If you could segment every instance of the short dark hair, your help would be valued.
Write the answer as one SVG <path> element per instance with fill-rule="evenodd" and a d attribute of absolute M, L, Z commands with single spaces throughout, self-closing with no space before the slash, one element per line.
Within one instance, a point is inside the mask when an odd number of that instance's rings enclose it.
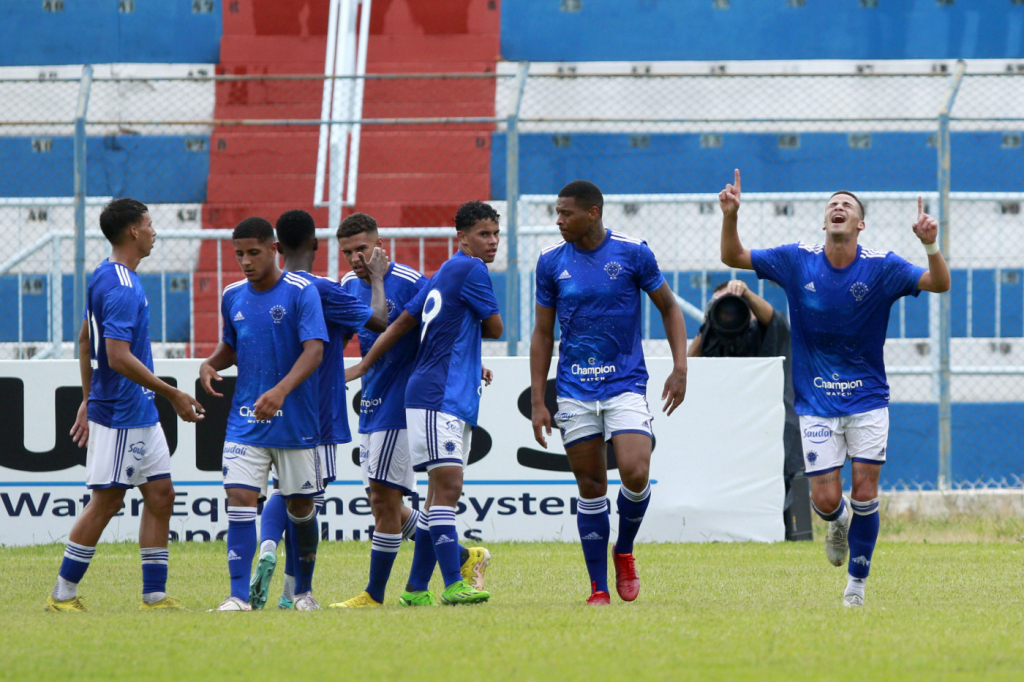
<path fill-rule="evenodd" d="M 278 219 L 276 225 L 277 240 L 284 247 L 292 250 L 297 249 L 307 240 L 315 237 L 315 222 L 311 215 L 303 210 L 291 210 L 282 214 Z"/>
<path fill-rule="evenodd" d="M 578 204 L 587 209 L 597 206 L 599 210 L 599 214 L 603 215 L 603 195 L 601 191 L 594 183 L 584 180 L 576 180 L 569 183 L 562 188 L 558 194 L 559 198 L 573 198 Z"/>
<path fill-rule="evenodd" d="M 259 217 L 248 217 L 239 222 L 234 229 L 232 235 L 233 240 L 254 238 L 262 242 L 270 242 L 274 241 L 274 230 L 270 222 L 263 218 Z"/>
<path fill-rule="evenodd" d="M 500 216 L 492 206 L 480 201 L 472 201 L 462 204 L 458 209 L 454 218 L 455 226 L 457 231 L 466 232 L 479 222 L 489 220 L 498 223 Z"/>
<path fill-rule="evenodd" d="M 144 214 L 148 213 L 148 207 L 139 201 L 129 198 L 120 198 L 109 201 L 104 208 L 99 219 L 101 229 L 104 235 L 111 244 L 117 244 L 123 239 L 125 231 L 130 227 L 137 224 L 141 221 Z"/>
<path fill-rule="evenodd" d="M 856 202 L 860 209 L 862 221 L 864 219 L 866 214 L 864 205 L 861 201 L 853 192 L 845 190 L 838 190 L 831 195 L 829 199 L 830 199 L 840 194 L 847 195 L 853 198 L 855 202 Z"/>
<path fill-rule="evenodd" d="M 725 289 L 728 285 L 730 281 L 724 281 L 715 286 L 712 292 L 712 293 L 716 293 L 721 290 Z"/>
<path fill-rule="evenodd" d="M 338 239 L 350 237 L 364 233 L 374 233 L 378 232 L 378 226 L 376 220 L 367 214 L 357 212 L 350 215 L 343 220 L 339 226 L 336 235 Z"/>

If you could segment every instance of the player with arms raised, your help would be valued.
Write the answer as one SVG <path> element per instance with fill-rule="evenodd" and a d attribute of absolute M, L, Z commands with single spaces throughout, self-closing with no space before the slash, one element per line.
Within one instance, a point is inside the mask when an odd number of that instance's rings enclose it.
<path fill-rule="evenodd" d="M 423 553 L 432 554 L 432 542 L 426 515 L 403 504 L 403 495 L 412 495 L 415 489 L 415 474 L 410 456 L 405 404 L 407 383 L 415 365 L 419 342 L 418 334 L 406 334 L 362 376 L 359 431 L 362 435 L 360 446 L 360 463 L 375 522 L 372 542 L 368 585 L 362 593 L 331 608 L 375 607 L 381 605 L 394 561 L 403 537 L 423 543 Z M 372 296 L 371 273 L 366 263 L 366 256 L 383 247 L 376 221 L 368 214 L 354 213 L 343 220 L 337 233 L 341 254 L 352 269 L 342 280 L 342 288 L 364 302 Z M 407 305 L 427 284 L 427 278 L 409 266 L 394 262 L 387 270 L 384 280 L 385 293 L 391 322 L 398 318 Z M 477 589 L 483 589 L 485 572 L 490 559 L 490 553 L 482 547 L 465 548 L 460 545 L 461 575 Z M 359 347 L 364 356 L 380 336 L 368 328 L 359 331 Z"/>
<path fill-rule="evenodd" d="M 546 448 L 553 422 L 544 400 L 554 341 L 554 324 L 557 313 L 561 332 L 557 378 L 558 412 L 555 417 L 580 494 L 577 522 L 591 587 L 588 605 L 610 604 L 607 581 L 609 519 L 606 441 L 613 443 L 621 481 L 618 498 L 619 530 L 613 554 L 618 595 L 625 601 L 635 601 L 640 587 L 632 547 L 650 500 L 649 469 L 653 443 L 652 420 L 646 397 L 648 379 L 641 342 L 641 291 L 648 293 L 661 315 L 675 365 L 663 389 L 664 410 L 670 416 L 686 397 L 686 321 L 646 242 L 606 229 L 603 224 L 603 195 L 595 184 L 581 180 L 568 183 L 557 196 L 557 224 L 564 241 L 543 251 L 537 265 L 536 321 L 530 349 L 532 420 L 536 441 Z"/>
<path fill-rule="evenodd" d="M 435 604 L 434 595 L 427 589 L 436 562 L 440 566 L 445 586 L 441 600 L 447 604 L 462 604 L 486 601 L 490 594 L 470 585 L 461 574 L 461 559 L 455 522 L 456 508 L 462 493 L 464 465 L 470 450 L 472 428 L 478 417 L 482 375 L 481 338 L 498 338 L 504 330 L 486 265 L 494 260 L 499 240 L 498 214 L 489 205 L 476 201 L 461 205 L 454 217 L 460 248 L 406 305 L 402 313 L 375 342 L 359 364 L 346 371 L 346 381 L 361 377 L 404 335 L 419 324 L 420 344 L 404 396 L 409 446 L 414 470 L 428 472 L 429 484 L 426 504 L 430 542 L 418 532 L 409 582 L 399 601 L 406 605 Z"/>
<path fill-rule="evenodd" d="M 728 184 L 719 196 L 723 217 L 720 259 L 730 267 L 754 270 L 760 279 L 771 279 L 786 290 L 791 315 L 795 409 L 799 416 L 807 476 L 811 479 L 813 507 L 829 525 L 825 544 L 827 557 L 834 566 L 841 566 L 849 549 L 848 580 L 842 603 L 849 607 L 861 607 L 879 527 L 878 484 L 881 466 L 886 459 L 889 390 L 885 374 L 883 349 L 891 306 L 898 298 L 926 291 L 940 293 L 950 290 L 950 273 L 936 242 L 937 222 L 923 211 L 923 202 L 919 197 L 917 218 L 911 226 L 928 253 L 928 269 L 915 266 L 894 253 L 875 251 L 858 246 L 859 234 L 865 229 L 864 208 L 858 197 L 845 190 L 836 191 L 827 202 L 824 219 L 825 245 L 789 244 L 773 248 L 749 250 L 742 246 L 737 229 L 741 190 L 740 171 L 735 170 L 734 184 Z M 848 504 L 842 493 L 841 468 L 847 459 L 852 460 L 852 501 Z"/>
<path fill-rule="evenodd" d="M 255 520 L 259 496 L 265 495 L 271 464 L 278 474 L 280 492 L 286 501 L 288 518 L 293 524 L 297 558 L 294 608 L 299 611 L 320 609 L 312 594 L 312 581 L 319 538 L 314 498 L 322 489 L 316 451 L 320 438 L 318 369 L 328 337 L 318 291 L 306 279 L 279 269 L 273 226 L 263 218 L 253 217 L 241 221 L 232 233 L 236 258 L 246 278 L 224 288 L 221 307 L 224 327 L 221 343 L 200 368 L 200 378 L 205 392 L 221 398 L 211 382 L 222 380 L 217 372 L 237 364 L 238 376 L 228 420 L 223 453 L 223 478 L 228 500 L 228 564 L 232 594 L 216 609 L 220 611 L 252 610 L 248 602 L 252 564 L 257 542 Z"/>
<path fill-rule="evenodd" d="M 124 198 L 109 202 L 100 216 L 100 228 L 112 246 L 111 254 L 94 272 L 88 288 L 85 316 L 79 336 L 79 359 L 84 398 L 70 435 L 79 447 L 87 445 L 86 480 L 92 496 L 70 533 L 56 585 L 46 604 L 47 611 L 86 611 L 76 591 L 95 553 L 96 545 L 110 520 L 121 511 L 126 490 L 137 485 L 145 503 L 140 521 L 139 542 L 141 550 L 143 586 L 142 609 L 183 609 L 178 599 L 166 596 L 169 526 L 175 495 L 170 475 L 170 455 L 154 401 L 156 393 L 168 399 L 182 420 L 193 422 L 203 419 L 203 409 L 195 399 L 154 376 L 149 329 L 149 304 L 136 270 L 141 260 L 151 254 L 156 235 L 147 207 L 134 199 Z"/>

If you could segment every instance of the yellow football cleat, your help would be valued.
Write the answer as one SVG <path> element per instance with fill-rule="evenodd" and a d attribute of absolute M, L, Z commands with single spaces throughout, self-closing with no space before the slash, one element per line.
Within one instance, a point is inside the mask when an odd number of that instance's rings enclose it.
<path fill-rule="evenodd" d="M 464 580 L 478 590 L 482 590 L 484 586 L 485 576 L 485 572 L 490 562 L 491 556 L 488 550 L 482 547 L 476 547 L 467 549 L 469 555 L 466 561 L 461 567 L 461 575 Z"/>
<path fill-rule="evenodd" d="M 382 606 L 382 603 L 378 602 L 371 597 L 368 593 L 364 591 L 355 597 L 342 603 L 331 604 L 328 608 L 353 608 L 376 607 Z"/>
<path fill-rule="evenodd" d="M 87 610 L 80 597 L 76 597 L 66 600 L 57 600 L 50 594 L 47 599 L 45 610 L 49 612 L 61 612 L 65 611 L 82 612 L 86 612 Z"/>
<path fill-rule="evenodd" d="M 165 597 L 157 602 L 149 603 L 143 601 L 140 605 L 139 609 L 143 611 L 154 610 L 166 610 L 189 611 L 177 598 L 171 597 Z"/>

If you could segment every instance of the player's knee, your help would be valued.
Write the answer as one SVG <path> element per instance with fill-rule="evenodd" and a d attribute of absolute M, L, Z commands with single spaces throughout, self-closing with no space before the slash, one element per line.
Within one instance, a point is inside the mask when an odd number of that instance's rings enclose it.
<path fill-rule="evenodd" d="M 307 517 L 313 512 L 314 506 L 314 499 L 305 497 L 290 498 L 286 501 L 288 513 L 295 517 L 299 517 L 303 518 Z"/>
<path fill-rule="evenodd" d="M 150 493 L 144 497 L 145 506 L 151 513 L 160 518 L 169 518 L 172 514 L 176 494 L 172 486 L 167 487 Z"/>
<path fill-rule="evenodd" d="M 842 493 L 841 489 L 832 489 L 831 487 L 819 486 L 812 487 L 811 495 L 814 506 L 822 513 L 826 514 L 830 513 L 839 507 L 842 497 Z"/>
<path fill-rule="evenodd" d="M 605 496 L 607 493 L 607 480 L 583 474 L 577 475 L 578 488 L 581 496 L 587 499 L 592 499 Z"/>
<path fill-rule="evenodd" d="M 394 504 L 390 496 L 373 490 L 372 489 L 369 495 L 371 510 L 375 520 L 379 523 L 385 521 L 395 521 L 396 519 L 401 523 L 401 506 Z"/>
<path fill-rule="evenodd" d="M 877 480 L 854 480 L 852 485 L 851 496 L 852 500 L 857 501 L 871 501 L 878 497 L 878 485 Z"/>
<path fill-rule="evenodd" d="M 646 488 L 649 478 L 649 463 L 645 461 L 641 461 L 624 468 L 620 463 L 619 468 L 622 483 L 631 491 L 641 492 Z"/>

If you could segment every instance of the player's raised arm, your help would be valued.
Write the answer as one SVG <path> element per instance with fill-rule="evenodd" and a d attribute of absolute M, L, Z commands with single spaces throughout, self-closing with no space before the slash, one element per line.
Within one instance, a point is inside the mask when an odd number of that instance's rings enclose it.
<path fill-rule="evenodd" d="M 196 422 L 203 419 L 205 410 L 195 398 L 163 381 L 149 370 L 131 351 L 130 342 L 107 337 L 105 341 L 108 360 L 110 368 L 126 377 L 133 382 L 151 390 L 169 400 L 179 417 L 187 422 Z"/>
<path fill-rule="evenodd" d="M 379 333 L 385 331 L 388 325 L 388 311 L 384 285 L 384 277 L 388 271 L 390 260 L 385 250 L 376 246 L 367 262 L 362 253 L 358 253 L 354 256 L 363 263 L 369 273 L 372 292 L 370 306 L 373 311 L 373 316 L 366 322 L 365 326 L 368 330 Z"/>
<path fill-rule="evenodd" d="M 407 311 L 403 311 L 401 315 L 377 338 L 373 345 L 359 363 L 346 369 L 345 376 L 346 382 L 350 382 L 365 375 L 369 368 L 397 343 L 404 334 L 419 324 L 418 320 Z"/>
<path fill-rule="evenodd" d="M 947 265 L 937 243 L 937 235 L 938 225 L 936 219 L 923 212 L 923 198 L 919 196 L 917 219 L 913 225 L 913 230 L 925 247 L 929 263 L 928 271 L 922 274 L 918 284 L 918 289 L 935 293 L 943 293 L 949 291 L 951 284 L 951 276 Z"/>
<path fill-rule="evenodd" d="M 87 408 L 91 385 L 92 376 L 91 353 L 89 335 L 89 326 L 87 320 L 83 320 L 78 341 L 79 347 L 79 361 L 83 392 L 83 400 L 70 433 L 74 443 L 80 447 L 84 447 L 88 445 L 89 428 L 88 423 Z"/>
<path fill-rule="evenodd" d="M 721 259 L 724 264 L 734 268 L 753 269 L 749 250 L 744 248 L 739 238 L 737 226 L 740 204 L 741 186 L 740 171 L 736 168 L 734 176 L 734 184 L 729 184 L 719 193 L 719 200 L 723 215 L 721 242 Z"/>
<path fill-rule="evenodd" d="M 662 398 L 665 402 L 663 409 L 669 416 L 683 401 L 685 397 L 687 376 L 687 365 L 686 344 L 687 336 L 685 320 L 673 293 L 667 282 L 663 282 L 659 288 L 649 293 L 650 298 L 661 314 L 673 358 L 673 369 L 665 383 Z"/>
<path fill-rule="evenodd" d="M 535 326 L 531 337 L 530 356 L 531 388 L 531 417 L 535 438 L 540 445 L 547 448 L 545 433 L 550 436 L 552 432 L 552 420 L 551 415 L 545 404 L 545 397 L 547 378 L 550 367 L 554 343 L 554 326 L 556 315 L 555 309 L 536 304 Z"/>

